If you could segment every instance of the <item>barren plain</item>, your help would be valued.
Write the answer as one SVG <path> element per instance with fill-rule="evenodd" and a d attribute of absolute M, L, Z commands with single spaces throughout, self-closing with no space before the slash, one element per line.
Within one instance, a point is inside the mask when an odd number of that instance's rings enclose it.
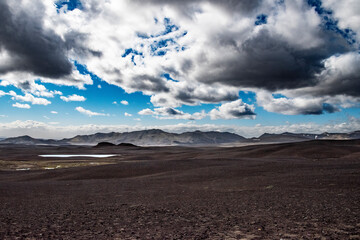
<path fill-rule="evenodd" d="M 148 147 L 114 146 L 91 147 L 87 146 L 28 146 L 0 145 L 0 239 L 7 239 L 360 239 L 360 141 L 323 141 L 237 147 L 197 147 Z M 73 157 L 67 158 L 46 158 L 38 156 L 45 154 L 109 154 L 114 156 L 107 158 Z"/>

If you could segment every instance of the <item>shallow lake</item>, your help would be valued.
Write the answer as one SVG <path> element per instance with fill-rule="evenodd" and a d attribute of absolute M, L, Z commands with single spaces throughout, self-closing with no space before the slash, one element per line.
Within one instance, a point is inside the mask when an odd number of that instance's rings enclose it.
<path fill-rule="evenodd" d="M 59 155 L 38 155 L 41 157 L 45 157 L 52 158 L 50 157 L 57 158 L 64 158 L 79 157 L 83 157 L 100 158 L 105 158 L 117 156 L 118 155 L 108 155 L 110 154 L 106 155 L 102 154 L 86 155 L 76 154 L 78 155 L 68 155 L 63 154 Z"/>

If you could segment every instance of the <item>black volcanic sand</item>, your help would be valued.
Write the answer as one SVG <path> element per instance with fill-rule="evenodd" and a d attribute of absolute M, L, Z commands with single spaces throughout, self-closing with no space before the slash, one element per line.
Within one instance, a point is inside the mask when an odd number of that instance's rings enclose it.
<path fill-rule="evenodd" d="M 36 155 L 40 154 L 95 153 L 119 155 L 110 159 L 114 164 L 99 166 L 90 166 L 49 170 L 13 171 L 0 171 L 0 239 L 360 239 L 360 141 L 312 141 L 311 142 L 243 147 L 239 148 L 184 148 L 176 147 L 142 148 L 110 146 L 105 148 L 77 147 L 50 147 L 0 146 L 0 160 L 15 161 L 48 161 Z M 79 159 L 55 159 L 54 161 L 76 161 Z M 84 161 L 93 161 L 93 159 L 80 159 Z"/>

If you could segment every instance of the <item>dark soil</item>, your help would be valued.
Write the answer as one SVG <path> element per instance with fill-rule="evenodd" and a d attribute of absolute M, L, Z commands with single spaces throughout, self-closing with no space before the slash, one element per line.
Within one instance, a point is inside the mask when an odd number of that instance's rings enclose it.
<path fill-rule="evenodd" d="M 243 148 L 187 148 L 175 147 L 120 149 L 116 146 L 103 148 L 81 147 L 48 147 L 0 146 L 0 161 L 46 161 L 38 154 L 95 154 L 119 154 L 111 159 L 116 164 L 49 170 L 12 171 L 0 171 L 0 239 L 360 239 L 360 141 L 314 141 L 312 142 L 242 147 Z M 55 159 L 55 161 L 70 161 L 73 159 Z"/>

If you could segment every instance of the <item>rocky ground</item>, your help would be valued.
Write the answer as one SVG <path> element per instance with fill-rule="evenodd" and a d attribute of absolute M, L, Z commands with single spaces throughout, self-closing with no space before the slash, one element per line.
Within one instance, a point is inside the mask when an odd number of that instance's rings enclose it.
<path fill-rule="evenodd" d="M 0 146 L 0 157 L 3 169 L 0 173 L 0 239 L 360 239 L 360 141 L 313 141 L 312 142 L 230 148 L 187 148 L 173 147 L 149 148 L 105 147 L 101 148 L 81 147 L 46 147 Z M 54 154 L 87 153 L 117 154 L 116 157 L 97 161 L 105 161 L 107 165 L 80 165 L 76 167 L 68 163 L 83 161 L 95 161 L 91 159 L 52 159 L 56 164 L 64 166 L 58 169 L 46 170 L 35 167 L 28 171 L 15 171 L 16 167 L 10 162 L 30 162 L 35 166 L 43 166 L 48 159 L 39 158 L 38 154 Z"/>

